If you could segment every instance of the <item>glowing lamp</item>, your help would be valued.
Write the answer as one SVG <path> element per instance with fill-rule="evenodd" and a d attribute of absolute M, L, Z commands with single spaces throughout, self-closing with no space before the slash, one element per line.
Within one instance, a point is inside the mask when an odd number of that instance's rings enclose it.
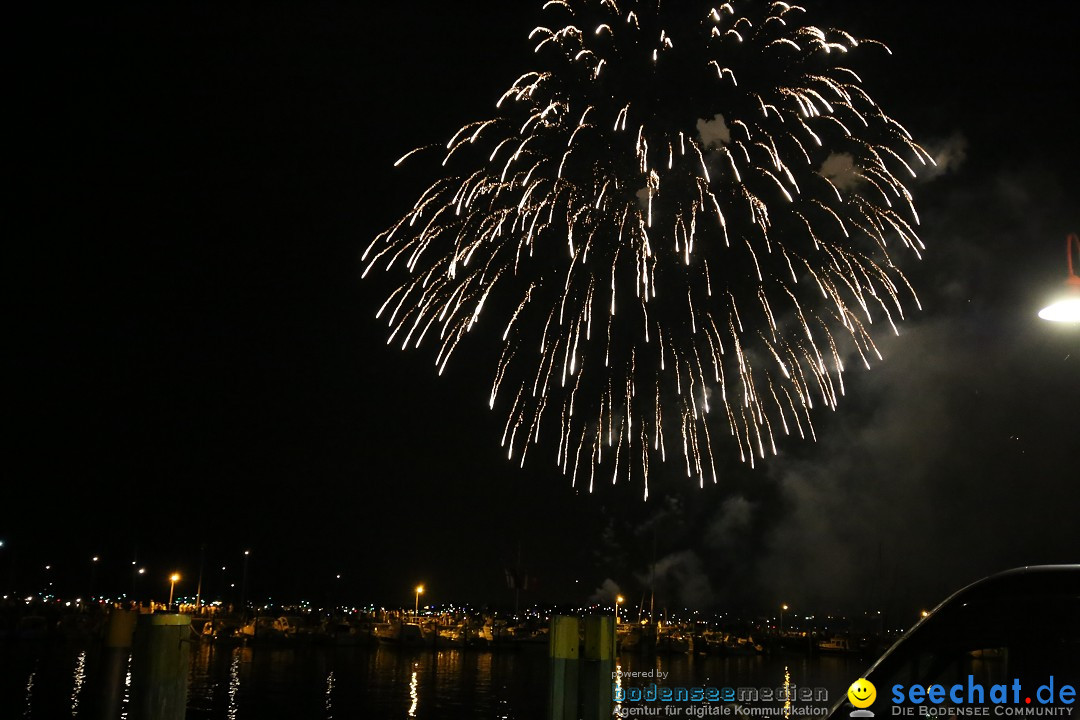
<path fill-rule="evenodd" d="M 175 585 L 182 578 L 178 573 L 174 573 L 169 576 L 170 584 L 170 593 L 168 607 L 172 608 L 171 607 L 173 603 Z"/>
<path fill-rule="evenodd" d="M 1073 267 L 1073 247 L 1080 255 L 1080 239 L 1074 234 L 1070 234 L 1066 241 L 1068 275 L 1065 282 L 1066 290 L 1053 302 L 1039 312 L 1039 317 L 1052 322 L 1075 323 L 1080 323 L 1080 278 L 1076 274 Z"/>

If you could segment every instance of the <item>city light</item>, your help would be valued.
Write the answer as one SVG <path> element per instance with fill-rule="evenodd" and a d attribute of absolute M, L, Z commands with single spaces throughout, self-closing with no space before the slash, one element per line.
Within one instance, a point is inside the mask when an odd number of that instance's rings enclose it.
<path fill-rule="evenodd" d="M 173 603 L 175 584 L 182 578 L 178 573 L 174 573 L 169 577 L 170 581 L 170 593 L 168 605 L 171 609 Z"/>
<path fill-rule="evenodd" d="M 1070 234 L 1066 240 L 1067 266 L 1067 276 L 1065 282 L 1065 290 L 1052 302 L 1039 312 L 1039 317 L 1048 321 L 1066 323 L 1080 323 L 1080 277 L 1074 272 L 1073 259 L 1074 246 L 1077 253 L 1080 254 L 1080 239 L 1074 234 Z"/>

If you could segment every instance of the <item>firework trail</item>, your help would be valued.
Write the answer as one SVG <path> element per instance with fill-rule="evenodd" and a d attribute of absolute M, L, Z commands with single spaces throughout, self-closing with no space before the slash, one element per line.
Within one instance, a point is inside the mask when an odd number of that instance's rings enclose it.
<path fill-rule="evenodd" d="M 378 311 L 391 327 L 389 341 L 404 348 L 434 342 L 439 373 L 487 308 L 502 342 L 489 402 L 509 409 L 502 444 L 520 462 L 547 431 L 560 469 L 578 485 L 640 478 L 647 499 L 650 466 L 672 455 L 699 484 L 718 481 L 717 456 L 734 450 L 745 463 L 776 453 L 778 435 L 813 437 L 813 409 L 834 408 L 843 392 L 843 357 L 880 358 L 868 328 L 876 321 L 894 326 L 914 293 L 889 254 L 895 247 L 919 255 L 918 216 L 903 180 L 932 159 L 867 95 L 849 61 L 860 52 L 889 52 L 879 43 L 804 24 L 805 9 L 781 2 L 671 3 L 661 0 L 553 0 L 545 5 L 546 25 L 531 32 L 540 68 L 519 77 L 500 99 L 495 117 L 465 125 L 443 147 L 412 150 L 436 156 L 441 174 L 402 219 L 376 238 L 364 255 L 366 275 L 374 267 L 405 272 L 405 279 Z"/>

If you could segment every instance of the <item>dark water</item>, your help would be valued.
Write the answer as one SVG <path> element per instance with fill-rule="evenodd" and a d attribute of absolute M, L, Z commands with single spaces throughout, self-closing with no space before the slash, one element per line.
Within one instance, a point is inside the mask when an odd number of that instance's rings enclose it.
<path fill-rule="evenodd" d="M 546 646 L 499 652 L 408 650 L 386 646 L 374 648 L 296 647 L 232 647 L 207 644 L 193 646 L 188 711 L 188 720 L 261 720 L 265 718 L 295 718 L 299 720 L 391 718 L 541 720 L 547 715 L 549 668 Z M 78 718 L 114 720 L 126 716 L 125 685 L 130 670 L 126 658 L 96 646 L 0 644 L 0 718 Z M 865 661 L 838 657 L 779 656 L 727 657 L 674 655 L 645 658 L 633 654 L 621 657 L 618 666 L 625 671 L 659 670 L 670 674 L 663 684 L 675 686 L 718 687 L 781 687 L 786 681 L 801 687 L 826 687 L 830 700 L 838 697 L 866 666 Z M 623 686 L 646 685 L 648 680 L 628 680 Z M 118 689 L 110 695 L 107 685 Z"/>

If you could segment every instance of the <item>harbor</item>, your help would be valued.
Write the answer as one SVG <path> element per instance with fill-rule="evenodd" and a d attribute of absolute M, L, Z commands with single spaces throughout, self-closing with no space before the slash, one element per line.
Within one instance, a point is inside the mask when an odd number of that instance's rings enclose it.
<path fill-rule="evenodd" d="M 110 720 L 141 717 L 134 711 L 140 660 L 123 633 L 139 635 L 140 628 L 155 619 L 179 618 L 186 670 L 183 718 L 225 719 L 278 717 L 277 710 L 289 707 L 293 717 L 556 718 L 548 698 L 559 667 L 550 633 L 558 617 L 572 620 L 569 656 L 587 657 L 587 629 L 593 619 L 613 625 L 614 617 L 598 606 L 582 608 L 529 608 L 520 612 L 487 612 L 451 606 L 413 609 L 262 607 L 231 613 L 219 607 L 83 604 L 55 600 L 6 602 L 0 613 L 0 697 L 5 717 L 47 718 L 65 716 Z M 723 684 L 778 686 L 797 677 L 800 685 L 820 685 L 838 693 L 867 662 L 864 652 L 828 653 L 826 632 L 788 628 L 781 632 L 772 620 L 720 617 L 698 620 L 673 616 L 655 621 L 623 618 L 609 635 L 613 645 L 602 674 L 623 677 L 664 677 L 669 684 L 701 686 Z M 867 653 L 887 638 L 860 637 Z M 623 686 L 593 684 L 611 695 Z"/>
<path fill-rule="evenodd" d="M 537 606 L 519 612 L 482 610 L 456 606 L 431 606 L 416 610 L 376 608 L 313 608 L 309 606 L 253 606 L 242 612 L 231 612 L 217 605 L 180 604 L 172 608 L 162 603 L 108 603 L 31 598 L 6 600 L 0 607 L 0 643 L 102 643 L 118 615 L 141 615 L 174 611 L 189 618 L 192 643 L 226 646 L 245 645 L 374 647 L 378 645 L 413 648 L 500 651 L 548 645 L 550 620 L 557 615 L 587 616 L 604 614 L 605 607 L 594 605 L 581 607 Z M 622 607 L 615 628 L 615 648 L 623 654 L 750 656 L 781 653 L 813 656 L 821 654 L 874 658 L 900 636 L 901 628 L 886 632 L 874 612 L 857 621 L 844 616 L 807 617 L 786 628 L 780 628 L 775 617 L 762 616 L 742 618 L 719 612 L 684 611 L 682 615 L 627 618 Z"/>
<path fill-rule="evenodd" d="M 544 642 L 508 642 L 458 647 L 434 641 L 420 645 L 372 640 L 341 643 L 319 633 L 296 633 L 292 637 L 271 635 L 260 638 L 197 638 L 190 646 L 186 719 L 239 720 L 246 718 L 428 718 L 452 720 L 471 718 L 510 718 L 520 720 L 546 720 L 551 661 Z M 130 667 L 123 652 L 119 666 L 102 640 L 56 635 L 33 640 L 8 638 L 0 644 L 0 696 L 4 717 L 47 718 L 120 718 L 131 702 Z M 834 698 L 866 664 L 863 660 L 846 656 L 806 654 L 781 650 L 750 655 L 730 655 L 661 651 L 654 653 L 621 650 L 616 660 L 619 673 L 657 673 L 672 685 L 714 685 L 779 686 L 787 680 L 801 686 L 826 687 Z M 111 681 L 119 690 L 117 705 L 107 697 Z M 110 707 L 120 711 L 114 716 L 101 714 Z"/>

